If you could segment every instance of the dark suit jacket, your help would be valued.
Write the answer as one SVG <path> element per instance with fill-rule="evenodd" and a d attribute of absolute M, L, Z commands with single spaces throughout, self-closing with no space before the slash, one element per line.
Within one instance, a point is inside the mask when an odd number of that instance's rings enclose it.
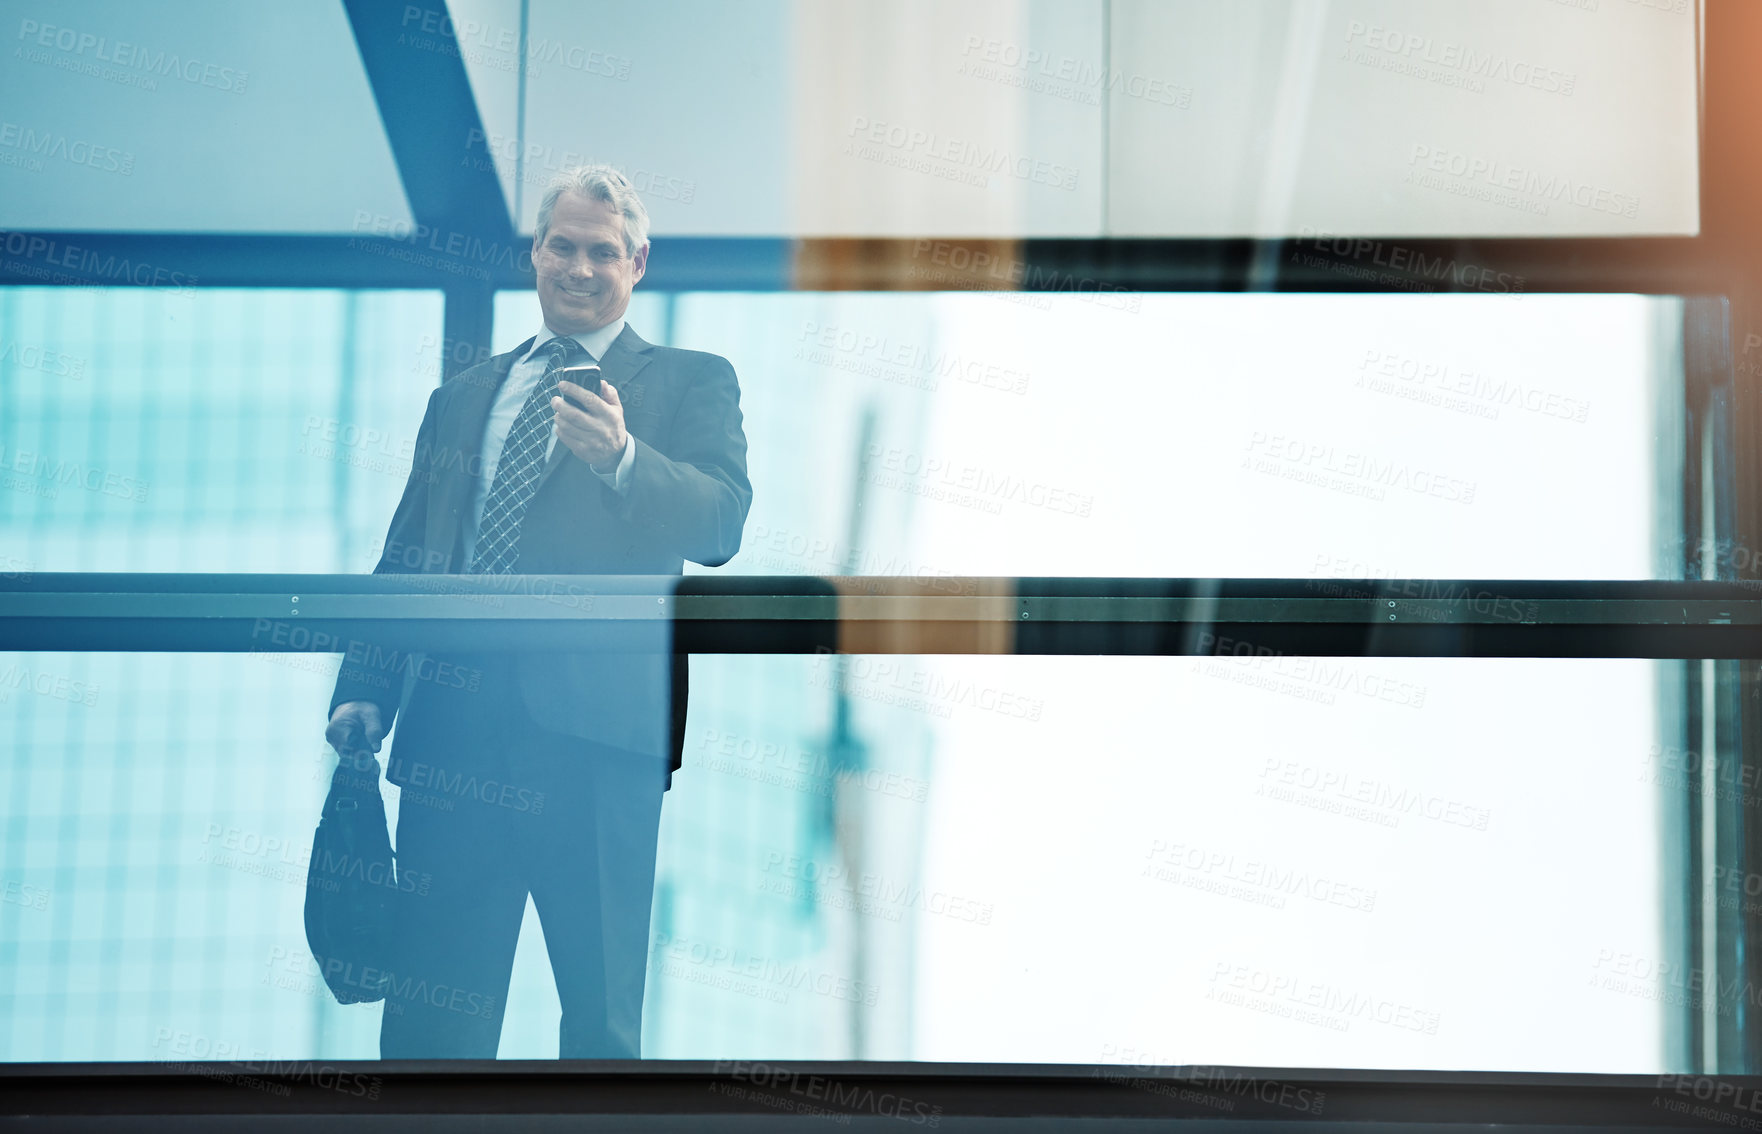
<path fill-rule="evenodd" d="M 603 376 L 619 393 L 635 454 L 627 493 L 618 494 L 558 440 L 522 524 L 518 571 L 523 574 L 679 575 L 686 559 L 712 567 L 736 554 L 752 498 L 736 375 L 725 358 L 700 352 L 650 345 L 627 326 L 600 359 Z M 418 437 L 411 474 L 374 573 L 459 573 L 464 569 L 463 538 L 481 469 L 481 439 L 495 393 L 530 341 L 454 376 L 431 395 Z M 515 660 L 521 697 L 534 721 L 549 730 L 657 757 L 668 755 L 672 769 L 680 767 L 686 697 L 684 659 L 663 648 L 641 653 L 520 654 Z M 366 666 L 344 664 L 330 706 L 359 699 L 378 704 L 388 730 L 399 706 L 402 677 L 389 681 Z"/>

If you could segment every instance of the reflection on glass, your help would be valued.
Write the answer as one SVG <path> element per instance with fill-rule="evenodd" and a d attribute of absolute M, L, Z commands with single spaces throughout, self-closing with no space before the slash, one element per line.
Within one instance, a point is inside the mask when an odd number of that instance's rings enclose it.
<path fill-rule="evenodd" d="M 1659 804 L 1684 792 L 1684 760 L 1655 741 L 1655 662 L 1436 659 L 728 657 L 697 658 L 684 765 L 666 799 L 648 960 L 643 1053 L 650 1058 L 844 1058 L 1652 1071 L 1667 1067 L 1661 1032 L 1678 976 L 1661 931 Z M 263 652 L 249 655 L 10 654 L 0 659 L 9 760 L 3 770 L 5 1059 L 374 1058 L 381 1007 L 335 1004 L 308 949 L 301 913 L 313 824 L 336 759 L 313 731 L 331 694 L 336 658 Z M 502 1057 L 555 1057 L 560 1016 L 533 910 L 529 908 L 499 1050 Z M 432 774 L 418 787 L 386 790 L 395 821 L 447 801 Z"/>
<path fill-rule="evenodd" d="M 1667 446 L 1681 402 L 1680 301 L 1626 296 L 1131 295 L 1128 309 L 1077 294 L 646 294 L 638 287 L 626 318 L 650 342 L 721 353 L 739 373 L 755 500 L 740 553 L 722 572 L 1297 577 L 1670 578 L 1681 551 L 1668 511 L 1682 459 Z M 440 333 L 439 296 L 426 293 L 60 291 L 0 288 L 0 323 L 29 333 L 36 348 L 0 357 L 8 490 L 0 493 L 9 555 L 35 570 L 368 571 L 379 557 L 387 520 L 407 477 L 423 407 L 450 352 Z M 519 292 L 499 301 L 494 350 L 514 348 L 539 321 L 535 296 Z M 107 341 L 97 328 L 128 327 L 128 343 Z M 110 378 L 109 398 L 95 396 L 99 371 Z"/>
<path fill-rule="evenodd" d="M 661 813 L 643 1008 L 643 1055 L 1530 1068 L 1664 1068 L 1668 972 L 1660 909 L 1660 801 L 1684 785 L 1661 757 L 1654 662 L 701 656 L 693 659 L 683 759 Z M 1106 306 L 1082 295 L 638 294 L 627 318 L 649 342 L 721 353 L 739 370 L 755 505 L 731 571 L 755 574 L 1668 577 L 1675 485 L 1667 406 L 1681 401 L 1676 302 L 1628 297 L 1137 296 Z M 53 1060 L 378 1054 L 380 1007 L 335 1004 L 307 946 L 301 916 L 312 829 L 335 759 L 319 736 L 340 661 L 267 644 L 249 656 L 11 654 L 0 673 L 13 759 L 5 766 L 5 1057 Z M 0 500 L 8 570 L 364 571 L 379 557 L 443 355 L 437 297 L 418 293 L 78 293 L 10 288 L 0 296 L 8 326 L 40 328 L 43 348 L 115 377 L 115 398 L 6 358 L 4 436 L 11 479 Z M 555 1057 L 561 1012 L 535 904 L 516 937 L 498 1054 Z M 27 451 L 132 479 L 143 500 L 58 482 Z M 385 787 L 394 822 L 445 802 L 451 771 Z M 498 302 L 497 351 L 531 335 L 537 306 L 529 293 Z M 90 348 L 99 326 L 130 328 L 127 345 Z M 1584 1023 L 1574 1045 L 1545 1042 L 1564 1018 Z M 307 326 L 270 341 L 244 328 Z"/>

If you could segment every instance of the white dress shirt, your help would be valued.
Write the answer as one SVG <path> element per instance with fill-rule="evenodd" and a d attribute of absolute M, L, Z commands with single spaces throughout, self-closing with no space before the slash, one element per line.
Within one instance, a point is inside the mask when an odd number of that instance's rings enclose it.
<path fill-rule="evenodd" d="M 493 483 L 507 437 L 523 405 L 544 373 L 546 359 L 538 356 L 541 348 L 557 335 L 542 324 L 530 349 L 513 363 L 507 377 L 498 390 L 486 422 L 481 449 L 481 475 L 473 495 L 472 522 L 466 534 L 465 556 L 468 563 L 475 550 L 476 535 L 480 529 L 488 493 Z M 604 327 L 572 336 L 596 364 L 626 327 L 626 321 L 621 318 Z M 615 470 L 604 473 L 590 464 L 589 468 L 604 482 L 620 493 L 628 491 L 635 448 L 628 440 Z M 547 461 L 558 443 L 554 426 L 545 450 Z"/>

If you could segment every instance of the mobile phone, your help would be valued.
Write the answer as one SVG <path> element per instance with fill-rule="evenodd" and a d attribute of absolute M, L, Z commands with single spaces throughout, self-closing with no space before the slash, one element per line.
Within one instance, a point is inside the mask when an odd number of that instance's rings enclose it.
<path fill-rule="evenodd" d="M 571 382 L 587 391 L 594 397 L 598 397 L 602 374 L 601 369 L 596 363 L 566 367 L 557 372 L 559 382 L 566 381 Z"/>

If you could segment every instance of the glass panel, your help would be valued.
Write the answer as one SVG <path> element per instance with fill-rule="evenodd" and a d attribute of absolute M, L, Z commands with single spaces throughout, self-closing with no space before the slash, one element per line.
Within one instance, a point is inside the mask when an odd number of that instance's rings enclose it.
<path fill-rule="evenodd" d="M 8 65 L 0 70 L 0 104 L 8 108 L 0 130 L 0 228 L 87 231 L 321 233 L 408 231 L 413 219 L 345 9 L 330 3 L 242 5 L 223 0 L 198 0 L 165 8 L 118 0 L 81 0 L 77 3 L 15 7 L 8 23 Z"/>
<path fill-rule="evenodd" d="M 1663 1017 L 1696 989 L 1662 933 L 1661 810 L 1684 793 L 1682 753 L 1659 746 L 1658 679 L 1675 662 L 1433 659 L 857 657 L 698 657 L 684 763 L 665 804 L 648 955 L 643 1054 L 660 1058 L 833 1058 L 1641 1071 L 1667 1069 Z M 33 654 L 0 656 L 5 903 L 0 904 L 0 1055 L 8 1060 L 374 1058 L 382 1005 L 337 1005 L 308 947 L 301 916 L 315 820 L 335 761 L 321 735 L 337 659 L 321 655 Z M 559 1011 L 531 907 L 501 1031 L 502 1057 L 557 1055 Z M 394 822 L 437 801 L 468 805 L 469 784 L 430 777 L 421 789 L 386 787 Z M 474 1014 L 502 991 L 467 989 L 452 1010 Z M 526 815 L 535 804 L 517 791 L 496 805 Z"/>
<path fill-rule="evenodd" d="M 701 656 L 692 660 L 684 762 L 661 809 L 641 1012 L 644 1055 L 1652 1070 L 1671 1066 L 1669 981 L 1686 971 L 1659 912 L 1676 861 L 1663 816 L 1687 787 L 1658 740 L 1686 705 L 1656 692 L 1680 663 L 1298 658 L 1220 643 L 1221 659 Z M 654 341 L 724 353 L 740 372 L 756 502 L 736 573 L 1653 577 L 1669 562 L 1682 458 L 1667 443 L 1680 404 L 1680 301 L 1634 297 L 649 293 L 629 310 L 633 327 Z M 0 670 L 0 716 L 15 737 L 4 775 L 10 1059 L 372 1057 L 384 1007 L 336 1004 L 301 921 L 315 822 L 336 762 L 322 734 L 332 686 L 362 651 L 290 655 L 272 632 L 245 655 L 12 654 Z M 18 289 L 0 295 L 8 325 L 42 334 L 7 360 L 10 568 L 346 571 L 371 564 L 411 461 L 415 428 L 446 348 L 433 294 L 316 292 L 98 293 Z M 396 1015 L 435 1008 L 504 1024 L 491 1038 L 504 1058 L 563 1052 L 542 895 L 518 892 L 507 987 L 397 977 Z M 434 759 L 436 728 L 407 709 L 382 752 L 400 857 L 416 821 L 471 811 L 494 822 L 540 822 L 537 781 L 469 775 Z M 501 346 L 536 329 L 531 295 L 499 301 Z M 439 683 L 426 660 L 402 673 L 417 693 Z M 611 706 L 593 682 L 568 689 L 577 706 Z M 505 677 L 507 659 L 479 662 L 467 684 Z M 1558 1020 L 1584 1021 L 1583 1042 L 1558 1044 Z"/>
<path fill-rule="evenodd" d="M 1632 296 L 1205 295 L 1069 292 L 1049 294 L 687 294 L 628 313 L 632 328 L 653 341 L 727 356 L 739 375 L 755 498 L 741 554 L 721 570 L 758 574 L 1018 575 L 1251 577 L 1677 578 L 1679 567 L 1681 351 L 1681 302 Z M 521 293 L 502 293 L 496 340 L 512 346 L 537 326 L 536 303 Z"/>
<path fill-rule="evenodd" d="M 1719 298 L 1560 293 L 1559 257 L 1459 238 L 1697 233 L 1701 22 L 1688 0 L 1172 3 L 1118 0 L 848 2 L 461 0 L 392 7 L 384 43 L 354 37 L 366 5 L 192 3 L 164 13 L 118 0 L 73 0 L 18 17 L 0 96 L 0 274 L 48 285 L 75 259 L 133 270 L 134 287 L 0 286 L 0 1054 L 1 1062 L 328 1059 L 777 1059 L 1645 1072 L 1746 1068 L 1752 1061 L 1750 756 L 1741 745 L 1754 668 L 1733 660 L 1293 656 L 1219 622 L 1182 631 L 1196 657 L 933 652 L 964 631 L 940 596 L 980 594 L 1000 651 L 1062 644 L 982 577 L 1255 579 L 1325 599 L 1338 579 L 1491 580 L 1470 604 L 1498 618 L 1500 580 L 1672 580 L 1753 557 L 1732 535 L 1731 317 Z M 552 175 L 589 161 L 623 169 L 653 214 L 654 270 L 624 312 L 640 341 L 591 340 L 626 409 L 612 428 L 545 418 L 547 364 L 508 353 L 547 324 L 505 247 L 487 153 L 516 231 L 530 231 Z M 738 625 L 737 653 L 679 653 L 680 574 L 730 576 L 724 587 L 838 596 L 839 625 L 765 615 Z M 594 211 L 562 221 L 552 254 L 589 256 L 597 276 L 539 278 L 552 311 L 609 313 L 627 257 Z M 1139 282 L 1230 263 L 1255 236 L 1245 291 L 1141 293 L 1044 267 L 1066 253 Z M 313 576 L 265 618 L 260 597 L 127 593 L 154 573 Z M 1364 642 L 1492 654 L 1536 627 L 1384 627 L 1380 597 Z M 881 576 L 929 583 L 899 623 L 857 623 Z M 471 630 L 457 588 L 485 607 L 515 604 L 521 646 Z M 1221 237 L 1178 249 L 1035 246 L 1046 238 Z M 889 654 L 766 652 L 800 629 Z M 62 602 L 42 572 L 134 574 Z M 201 641 L 156 636 L 147 603 L 200 622 Z M 434 237 L 411 256 L 341 238 L 364 231 Z M 1617 648 L 1714 639 L 1651 622 Z M 1276 292 L 1286 270 L 1339 293 Z M 1168 641 L 1150 621 L 1106 643 Z M 1071 636 L 1116 632 L 1089 607 Z"/>
<path fill-rule="evenodd" d="M 519 224 L 530 232 L 544 180 L 578 160 L 610 161 L 631 175 L 664 235 L 905 236 L 952 232 L 1009 238 L 1044 236 L 1314 237 L 1321 233 L 1439 236 L 1694 234 L 1699 229 L 1697 24 L 1692 3 L 1534 5 L 1521 0 L 1452 0 L 1415 7 L 1378 0 L 1339 0 L 1323 8 L 1290 0 L 1215 5 L 1147 0 L 1020 0 L 980 5 L 907 0 L 882 7 L 849 3 L 726 7 L 700 0 L 674 0 L 662 9 L 533 0 L 525 27 L 502 4 L 472 3 L 475 34 L 461 38 Z M 525 44 L 523 103 L 510 106 L 503 77 Z M 575 108 L 606 109 L 586 134 Z M 740 98 L 701 99 L 700 89 L 739 90 Z"/>
<path fill-rule="evenodd" d="M 523 97 L 524 119 L 507 123 L 491 147 L 505 182 L 516 182 L 520 209 L 513 214 L 519 231 L 533 232 L 542 189 L 564 168 L 586 162 L 607 162 L 622 170 L 642 195 L 659 235 L 790 235 L 800 231 L 796 217 L 801 204 L 789 180 L 798 160 L 791 141 L 792 116 L 802 104 L 791 78 L 797 18 L 813 9 L 770 0 L 731 7 L 708 0 L 684 0 L 661 9 L 539 0 L 529 5 Z M 597 107 L 593 126 L 586 129 L 579 108 Z M 704 97 L 720 89 L 731 97 Z"/>
<path fill-rule="evenodd" d="M 1633 297 L 1111 295 L 1104 304 L 1081 295 L 663 295 L 638 293 L 628 317 L 639 334 L 728 356 L 740 376 L 756 499 L 741 554 L 728 569 L 749 573 L 1614 578 L 1658 577 L 1681 551 L 1670 516 L 1680 467 L 1666 410 L 1680 382 L 1679 304 Z M 9 490 L 0 499 L 10 553 L 38 570 L 357 571 L 371 567 L 409 469 L 417 428 L 443 356 L 436 293 L 17 289 L 0 290 L 0 325 L 6 337 L 0 423 Z M 531 295 L 506 297 L 497 342 L 525 339 L 538 325 Z M 1134 414 L 1120 414 L 1114 391 L 1142 386 Z M 1175 503 L 1180 522 L 1144 525 Z"/>
<path fill-rule="evenodd" d="M 1347 0 L 1322 7 L 1288 1 L 1212 6 L 1119 0 L 1110 8 L 1111 64 L 1122 81 L 1109 102 L 1109 234 L 1124 236 L 1315 236 L 1321 232 L 1399 236 L 1558 236 L 1692 234 L 1699 230 L 1697 26 L 1695 4 L 1561 2 L 1538 7 L 1516 0 L 1405 5 L 1379 0 Z"/>
<path fill-rule="evenodd" d="M 304 290 L 0 288 L 0 431 L 6 491 L 0 492 L 0 528 L 8 553 L 35 571 L 350 572 L 370 569 L 410 468 L 416 432 L 428 394 L 439 381 L 442 350 L 440 293 Z"/>

